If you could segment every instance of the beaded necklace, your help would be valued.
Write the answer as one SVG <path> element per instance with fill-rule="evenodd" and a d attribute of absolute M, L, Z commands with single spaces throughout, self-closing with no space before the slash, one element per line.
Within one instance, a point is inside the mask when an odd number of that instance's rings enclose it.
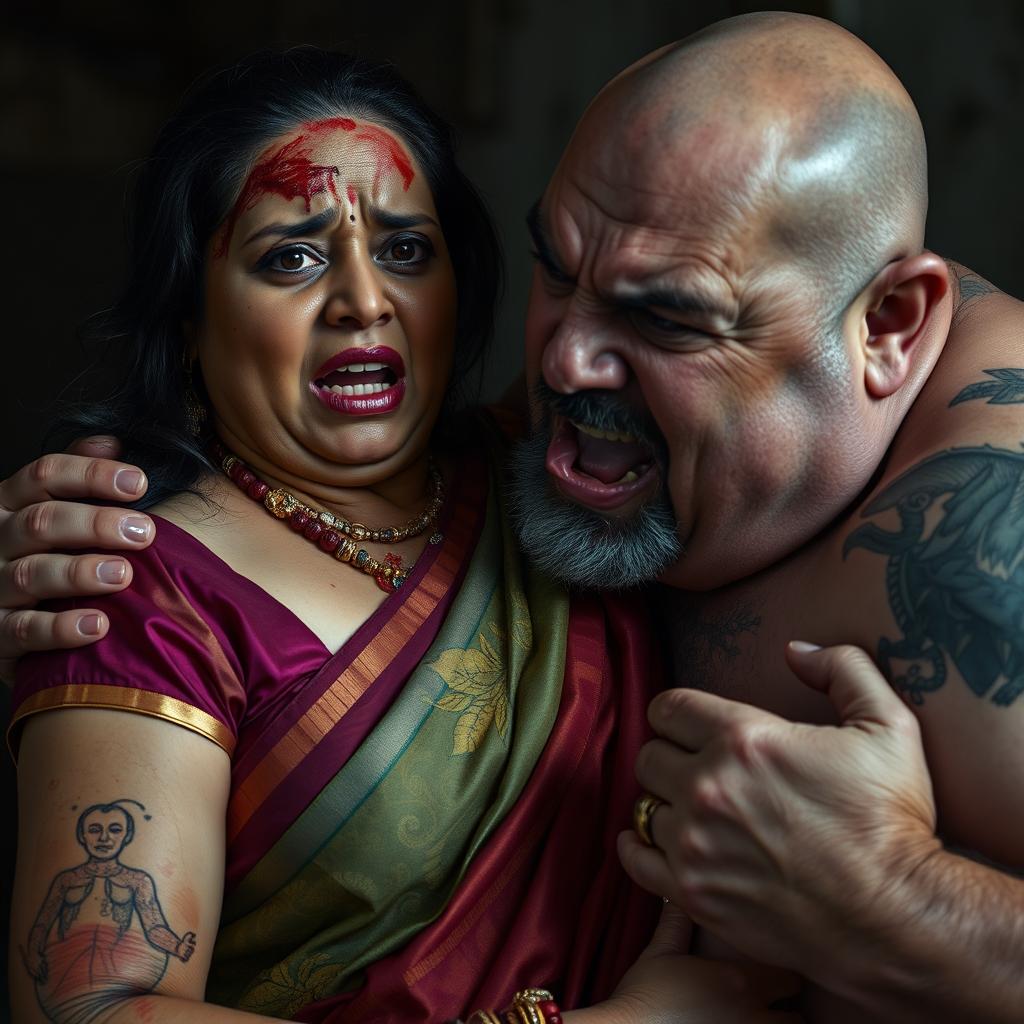
<path fill-rule="evenodd" d="M 431 494 L 426 509 L 403 526 L 374 529 L 304 504 L 294 495 L 282 488 L 272 488 L 240 459 L 217 441 L 212 446 L 213 454 L 224 472 L 247 496 L 260 503 L 276 518 L 286 520 L 291 529 L 340 561 L 372 577 L 383 592 L 391 593 L 405 582 L 413 566 L 404 566 L 401 556 L 389 551 L 382 560 L 375 559 L 365 548 L 358 547 L 360 541 L 391 544 L 420 536 L 436 522 L 444 501 L 444 482 L 432 458 L 428 463 Z M 435 546 L 443 541 L 443 533 L 435 530 L 428 541 Z"/>

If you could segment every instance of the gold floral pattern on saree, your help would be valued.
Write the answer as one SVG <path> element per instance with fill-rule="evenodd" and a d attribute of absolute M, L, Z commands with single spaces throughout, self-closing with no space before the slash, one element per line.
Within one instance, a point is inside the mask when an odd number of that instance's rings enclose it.
<path fill-rule="evenodd" d="M 507 630 L 492 620 L 486 626 L 493 639 L 489 640 L 484 631 L 477 633 L 477 646 L 448 649 L 428 665 L 447 683 L 448 690 L 434 705 L 442 711 L 458 715 L 453 737 L 452 755 L 470 754 L 480 747 L 492 725 L 503 740 L 507 737 L 509 717 L 509 644 L 527 653 L 532 645 L 532 625 L 526 602 L 521 594 L 514 593 L 510 601 L 512 614 L 510 626 Z"/>
<path fill-rule="evenodd" d="M 329 954 L 321 952 L 305 958 L 289 958 L 263 973 L 255 985 L 248 990 L 239 1002 L 239 1008 L 283 1018 L 292 1018 L 304 1005 L 334 994 L 340 973 L 339 965 Z"/>

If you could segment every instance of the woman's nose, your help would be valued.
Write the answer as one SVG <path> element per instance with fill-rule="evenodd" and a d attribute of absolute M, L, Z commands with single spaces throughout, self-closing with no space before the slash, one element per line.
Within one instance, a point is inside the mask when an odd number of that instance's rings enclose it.
<path fill-rule="evenodd" d="M 394 317 L 394 308 L 381 277 L 383 273 L 368 254 L 351 254 L 334 271 L 336 277 L 324 313 L 329 325 L 363 331 L 371 326 L 384 324 Z"/>
<path fill-rule="evenodd" d="M 584 317 L 569 309 L 545 346 L 541 361 L 542 374 L 548 385 L 557 392 L 568 394 L 579 391 L 596 389 L 619 390 L 628 384 L 630 373 L 628 364 L 616 348 L 614 342 L 614 325 L 607 323 L 607 317 L 599 315 Z"/>

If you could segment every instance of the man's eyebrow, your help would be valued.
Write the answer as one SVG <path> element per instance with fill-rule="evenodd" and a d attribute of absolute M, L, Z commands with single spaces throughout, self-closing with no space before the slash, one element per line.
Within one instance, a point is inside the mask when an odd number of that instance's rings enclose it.
<path fill-rule="evenodd" d="M 436 227 L 440 227 L 436 220 L 424 212 L 416 212 L 409 214 L 401 214 L 386 210 L 374 205 L 370 205 L 367 210 L 369 217 L 384 227 L 396 229 L 410 228 L 425 224 L 430 224 Z"/>
<path fill-rule="evenodd" d="M 641 293 L 615 299 L 619 305 L 629 308 L 658 308 L 688 316 L 695 316 L 707 318 L 719 318 L 730 322 L 736 315 L 713 298 L 704 293 L 668 287 L 657 287 Z"/>
<path fill-rule="evenodd" d="M 541 200 L 537 199 L 530 208 L 526 216 L 526 222 L 532 241 L 536 256 L 546 269 L 557 277 L 567 276 L 561 266 L 555 254 L 547 232 L 543 224 L 540 209 Z"/>
<path fill-rule="evenodd" d="M 332 206 L 317 214 L 300 222 L 291 224 L 278 222 L 268 225 L 251 235 L 243 244 L 247 245 L 258 239 L 270 236 L 277 236 L 283 239 L 296 237 L 306 234 L 316 234 L 322 231 L 336 221 L 339 216 L 339 210 Z"/>

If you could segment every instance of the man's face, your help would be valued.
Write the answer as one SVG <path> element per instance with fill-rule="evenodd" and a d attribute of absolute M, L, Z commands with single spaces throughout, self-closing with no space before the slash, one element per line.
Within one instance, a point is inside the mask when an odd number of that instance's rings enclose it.
<path fill-rule="evenodd" d="M 602 132 L 599 116 L 588 114 L 539 204 L 532 225 L 538 255 L 526 325 L 526 365 L 533 396 L 534 455 L 519 458 L 518 478 L 545 473 L 546 500 L 557 512 L 545 520 L 544 535 L 558 543 L 560 513 L 573 550 L 596 550 L 609 540 L 649 559 L 645 576 L 695 590 L 720 586 L 775 562 L 825 527 L 866 483 L 872 462 L 856 439 L 863 409 L 855 360 L 807 271 L 780 257 L 770 232 L 775 156 L 770 135 L 738 144 L 710 126 L 690 126 L 685 139 L 661 140 L 654 129 L 619 124 Z M 670 509 L 679 547 L 645 543 L 661 530 Z M 599 586 L 602 580 L 573 564 L 562 577 Z M 659 514 L 660 528 L 641 521 L 652 509 Z M 592 524 L 589 539 L 580 534 L 580 514 Z M 547 566 L 565 559 L 555 551 Z"/>
<path fill-rule="evenodd" d="M 109 860 L 117 857 L 125 844 L 127 835 L 127 820 L 125 814 L 117 809 L 107 812 L 95 811 L 88 816 L 83 823 L 84 844 L 90 856 L 98 860 Z"/>

